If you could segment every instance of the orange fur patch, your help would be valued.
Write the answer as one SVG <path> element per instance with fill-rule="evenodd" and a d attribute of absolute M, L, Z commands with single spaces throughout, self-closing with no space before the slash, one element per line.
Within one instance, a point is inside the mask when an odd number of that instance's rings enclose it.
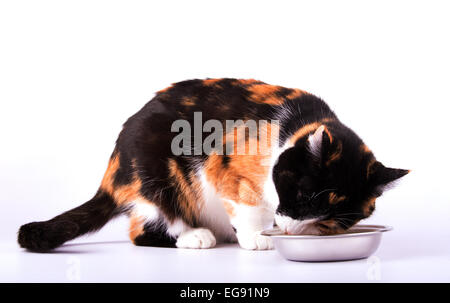
<path fill-rule="evenodd" d="M 333 162 L 339 160 L 342 154 L 342 144 L 340 141 L 337 146 L 336 151 L 332 153 L 330 157 L 325 164 L 328 166 Z"/>
<path fill-rule="evenodd" d="M 370 153 L 371 151 L 368 147 L 368 146 L 364 144 L 363 143 L 360 147 L 361 152 L 366 153 Z"/>
<path fill-rule="evenodd" d="M 230 217 L 233 217 L 235 214 L 235 210 L 233 205 L 229 202 L 225 200 L 224 199 L 223 204 L 225 209 L 227 213 Z"/>
<path fill-rule="evenodd" d="M 157 94 L 160 94 L 166 92 L 173 87 L 173 84 L 161 90 L 157 91 Z"/>
<path fill-rule="evenodd" d="M 366 178 L 369 179 L 370 174 L 374 173 L 373 172 L 372 170 L 373 168 L 372 166 L 374 165 L 376 161 L 375 159 L 371 159 L 367 166 L 366 173 Z"/>
<path fill-rule="evenodd" d="M 258 204 L 261 200 L 263 188 L 263 183 L 268 173 L 268 167 L 261 165 L 261 158 L 257 156 L 243 155 L 230 156 L 231 158 L 226 168 L 222 163 L 222 156 L 214 154 L 209 157 L 204 166 L 204 170 L 208 181 L 212 183 L 218 192 L 225 198 L 235 201 L 235 202 L 253 206 Z"/>
<path fill-rule="evenodd" d="M 204 170 L 207 180 L 214 186 L 218 193 L 227 198 L 236 201 L 238 200 L 238 188 L 240 180 L 239 179 L 236 172 L 229 167 L 224 169 L 222 162 L 222 156 L 215 154 L 210 154 L 204 165 Z"/>
<path fill-rule="evenodd" d="M 250 205 L 257 205 L 261 199 L 263 189 L 262 187 L 269 171 L 271 143 L 271 136 L 275 136 L 277 132 L 277 125 L 267 124 L 267 144 L 259 144 L 258 138 L 250 137 L 245 137 L 245 132 L 234 129 L 234 131 L 224 135 L 224 146 L 229 142 L 233 142 L 233 153 L 227 156 L 230 158 L 226 166 L 223 165 L 223 156 L 216 154 L 211 154 L 205 162 L 204 167 L 204 171 L 208 180 L 222 196 L 235 202 Z M 238 154 L 238 144 L 244 144 L 246 154 Z M 256 151 L 254 154 L 248 154 L 249 150 Z M 253 150 L 249 147 L 251 145 L 257 146 Z"/>
<path fill-rule="evenodd" d="M 306 94 L 306 92 L 302 90 L 298 89 L 293 89 L 292 92 L 287 95 L 286 98 L 290 100 L 297 98 L 305 94 Z"/>
<path fill-rule="evenodd" d="M 258 80 L 252 79 L 238 79 L 238 83 L 242 85 L 251 85 L 261 83 L 263 82 Z"/>
<path fill-rule="evenodd" d="M 200 184 L 193 174 L 189 175 L 190 181 L 191 183 L 194 182 L 192 186 L 187 181 L 182 171 L 177 162 L 173 159 L 169 159 L 168 164 L 169 174 L 172 179 L 173 183 L 176 187 L 178 191 L 178 204 L 181 210 L 184 215 L 184 218 L 187 222 L 192 223 L 198 218 L 199 202 L 201 202 L 199 192 L 200 188 Z"/>
<path fill-rule="evenodd" d="M 136 216 L 132 216 L 130 219 L 129 236 L 130 240 L 134 243 L 134 241 L 136 238 L 144 233 L 144 219 L 140 217 Z"/>
<path fill-rule="evenodd" d="M 196 104 L 196 102 L 195 98 L 191 97 L 185 97 L 187 96 L 183 97 L 181 101 L 181 105 L 188 106 L 192 106 Z"/>
<path fill-rule="evenodd" d="M 119 153 L 115 153 L 111 158 L 108 164 L 108 166 L 105 173 L 101 183 L 100 188 L 111 195 L 113 194 L 114 188 L 113 184 L 114 180 L 114 177 L 120 165 L 119 162 Z"/>
<path fill-rule="evenodd" d="M 247 125 L 241 124 L 234 128 L 223 136 L 222 140 L 224 146 L 233 147 L 233 150 L 228 151 L 234 155 L 243 154 L 248 155 L 252 152 L 252 155 L 261 156 L 267 155 L 271 153 L 271 146 L 278 138 L 280 128 L 278 124 L 274 123 L 269 123 L 262 125 L 256 124 L 258 134 L 253 133 L 249 133 Z"/>
<path fill-rule="evenodd" d="M 333 142 L 333 138 L 331 134 L 327 128 L 325 126 L 324 131 L 328 136 L 330 140 L 330 144 L 331 143 Z"/>
<path fill-rule="evenodd" d="M 374 198 L 370 198 L 365 204 L 363 209 L 363 213 L 365 216 L 369 216 L 373 211 L 375 208 L 376 197 L 372 197 Z"/>
<path fill-rule="evenodd" d="M 241 181 L 239 184 L 239 191 L 238 189 L 239 200 L 247 205 L 256 206 L 260 202 L 261 198 L 262 190 L 258 185 L 254 184 L 253 183 L 250 179 L 241 179 Z"/>
<path fill-rule="evenodd" d="M 298 129 L 290 138 L 289 140 L 291 144 L 295 144 L 295 142 L 301 138 L 305 137 L 305 136 L 310 134 L 317 130 L 317 128 L 318 128 L 325 123 L 333 121 L 333 119 L 327 118 L 325 118 L 320 121 L 307 124 Z M 331 135 L 325 126 L 325 129 L 330 136 L 331 139 Z"/>
<path fill-rule="evenodd" d="M 118 186 L 114 186 L 114 180 L 115 174 L 120 166 L 119 153 L 116 153 L 110 160 L 107 169 L 100 185 L 100 189 L 106 192 L 112 196 L 116 204 L 120 206 L 124 204 L 135 200 L 140 197 L 141 181 L 138 177 L 136 173 L 133 174 L 132 182 L 128 184 Z"/>
<path fill-rule="evenodd" d="M 338 196 L 337 194 L 332 192 L 333 193 L 329 193 L 329 203 L 332 204 L 336 204 L 346 199 L 346 197 L 344 196 Z"/>
<path fill-rule="evenodd" d="M 115 188 L 113 195 L 114 199 L 118 205 L 123 205 L 123 204 L 131 202 L 141 197 L 140 193 L 141 185 L 141 180 L 134 173 L 133 177 L 133 181 L 129 184 L 125 185 L 118 186 L 120 187 Z"/>
<path fill-rule="evenodd" d="M 203 80 L 203 84 L 208 86 L 215 85 L 217 82 L 223 80 L 220 78 L 216 79 L 209 79 Z"/>
<path fill-rule="evenodd" d="M 279 91 L 281 87 L 267 84 L 256 84 L 247 88 L 250 93 L 251 93 L 250 98 L 251 101 L 257 103 L 261 103 L 275 105 L 281 105 L 284 101 L 284 99 L 279 97 L 280 96 L 276 96 L 276 92 L 278 92 Z"/>

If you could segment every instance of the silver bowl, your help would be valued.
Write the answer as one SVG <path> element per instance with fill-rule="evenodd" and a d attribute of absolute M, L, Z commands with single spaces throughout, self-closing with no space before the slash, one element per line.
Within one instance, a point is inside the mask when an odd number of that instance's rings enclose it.
<path fill-rule="evenodd" d="M 289 260 L 296 261 L 318 262 L 319 261 L 337 261 L 352 260 L 366 258 L 373 254 L 379 246 L 383 232 L 391 230 L 391 227 L 378 225 L 355 225 L 342 234 L 325 236 L 303 235 L 289 235 L 276 228 L 264 231 L 261 234 L 272 238 L 275 249 L 285 258 Z"/>

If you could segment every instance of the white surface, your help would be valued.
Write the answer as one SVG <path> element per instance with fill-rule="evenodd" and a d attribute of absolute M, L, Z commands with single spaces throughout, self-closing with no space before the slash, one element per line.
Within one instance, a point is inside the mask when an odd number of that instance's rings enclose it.
<path fill-rule="evenodd" d="M 423 226 L 418 223 L 421 216 L 417 213 L 410 213 L 408 218 L 384 220 L 395 225 L 394 230 L 383 234 L 380 247 L 370 259 L 340 262 L 309 263 L 286 261 L 275 251 L 249 251 L 238 248 L 237 245 L 220 245 L 216 248 L 203 250 L 139 247 L 134 246 L 125 238 L 126 220 L 116 220 L 98 234 L 73 241 L 52 253 L 40 254 L 25 252 L 11 241 L 0 244 L 0 282 L 368 282 L 450 282 L 450 233 L 449 214 L 440 212 L 433 214 L 424 210 L 423 216 L 433 216 L 437 222 Z M 373 219 L 366 223 L 374 223 Z M 441 201 L 434 201 L 437 205 Z"/>
<path fill-rule="evenodd" d="M 37 254 L 24 252 L 16 247 L 3 247 L 0 254 L 1 266 L 0 282 L 163 282 L 369 282 L 450 282 L 450 242 L 444 240 L 450 237 L 450 229 L 437 235 L 435 230 L 429 228 L 429 235 L 419 238 L 415 235 L 418 230 L 404 229 L 400 224 L 395 231 L 384 233 L 380 247 L 370 259 L 340 262 L 310 263 L 294 262 L 285 260 L 275 251 L 248 251 L 240 249 L 235 245 L 221 245 L 216 248 L 204 250 L 136 247 L 127 241 L 96 242 L 79 240 L 67 245 L 50 254 Z"/>
<path fill-rule="evenodd" d="M 134 247 L 127 243 L 72 246 L 62 249 L 79 253 L 37 255 L 23 252 L 15 245 L 16 231 L 21 224 L 31 221 L 48 219 L 91 198 L 99 184 L 122 123 L 152 98 L 154 92 L 173 82 L 190 78 L 223 77 L 256 78 L 269 83 L 304 89 L 320 96 L 329 103 L 341 119 L 361 136 L 379 159 L 387 165 L 413 170 L 397 187 L 378 200 L 376 214 L 368 222 L 395 226 L 395 231 L 387 235 L 378 253 L 384 281 L 449 281 L 450 200 L 448 192 L 448 121 L 450 98 L 450 76 L 449 3 L 445 1 L 311 1 L 307 3 L 296 1 L 225 1 L 79 1 L 70 3 L 59 1 L 1 1 L 0 6 L 0 185 L 1 189 L 0 238 L 0 281 L 67 281 L 66 272 L 72 255 L 79 259 L 82 270 L 82 281 L 146 280 L 151 281 L 255 281 L 259 280 L 288 281 L 366 281 L 367 264 L 365 260 L 330 264 L 298 264 L 282 260 L 273 252 L 248 252 L 228 247 L 205 251 L 181 251 Z M 125 239 L 127 222 L 119 219 L 94 236 L 74 241 L 115 241 Z"/>

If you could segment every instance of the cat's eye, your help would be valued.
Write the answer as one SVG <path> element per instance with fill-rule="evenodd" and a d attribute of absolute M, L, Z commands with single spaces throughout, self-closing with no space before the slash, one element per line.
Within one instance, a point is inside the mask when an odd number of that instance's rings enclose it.
<path fill-rule="evenodd" d="M 297 200 L 303 200 L 301 199 L 312 200 L 315 196 L 315 192 L 314 192 L 311 194 L 306 194 L 299 191 L 297 194 Z"/>
<path fill-rule="evenodd" d="M 298 186 L 304 190 L 311 190 L 313 186 L 313 180 L 309 177 L 302 177 L 298 182 Z"/>

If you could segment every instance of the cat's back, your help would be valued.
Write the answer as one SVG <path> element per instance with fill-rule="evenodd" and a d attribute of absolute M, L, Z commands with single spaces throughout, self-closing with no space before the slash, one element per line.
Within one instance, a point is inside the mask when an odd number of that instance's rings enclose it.
<path fill-rule="evenodd" d="M 322 100 L 302 90 L 273 85 L 257 80 L 249 79 L 219 78 L 217 79 L 193 79 L 175 83 L 168 87 L 157 92 L 154 98 L 147 103 L 144 107 L 126 121 L 117 142 L 118 149 L 122 150 L 123 154 L 129 153 L 136 154 L 142 153 L 142 157 L 150 155 L 155 157 L 166 158 L 171 152 L 171 142 L 178 132 L 172 129 L 175 121 L 187 121 L 193 130 L 196 124 L 202 127 L 207 120 L 217 120 L 221 122 L 242 120 L 244 121 L 277 120 L 280 116 L 285 117 L 287 112 L 293 113 L 299 109 L 298 103 L 306 105 L 302 112 L 314 111 L 322 113 L 323 109 L 318 110 L 317 106 L 321 107 L 326 106 Z M 309 107 L 308 104 L 316 104 Z"/>
<path fill-rule="evenodd" d="M 308 93 L 298 89 L 287 88 L 281 86 L 268 84 L 258 80 L 249 79 L 219 78 L 217 79 L 194 79 L 175 83 L 168 87 L 157 92 L 155 97 L 144 106 L 137 114 L 130 118 L 131 122 L 135 117 L 138 120 L 146 117 L 156 119 L 161 123 L 166 119 L 171 122 L 180 119 L 184 119 L 189 120 L 193 118 L 195 112 L 201 112 L 203 120 L 214 119 L 222 121 L 225 120 L 271 119 L 278 108 L 288 102 Z"/>

